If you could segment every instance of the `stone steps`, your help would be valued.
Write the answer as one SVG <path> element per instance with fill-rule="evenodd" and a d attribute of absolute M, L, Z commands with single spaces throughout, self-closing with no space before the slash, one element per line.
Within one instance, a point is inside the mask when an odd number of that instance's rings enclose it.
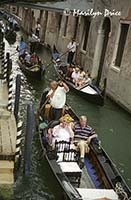
<path fill-rule="evenodd" d="M 14 173 L 13 175 L 14 167 L 14 162 L 12 161 L 0 160 L 0 185 L 3 184 L 13 184 L 14 182 Z"/>

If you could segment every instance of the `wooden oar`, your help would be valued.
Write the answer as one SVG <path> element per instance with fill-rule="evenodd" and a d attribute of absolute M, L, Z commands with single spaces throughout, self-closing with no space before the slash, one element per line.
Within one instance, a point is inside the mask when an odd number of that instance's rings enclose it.
<path fill-rule="evenodd" d="M 37 113 L 39 114 L 43 109 L 47 103 L 49 101 L 50 97 L 47 97 L 47 98 L 42 106 L 38 109 Z"/>
<path fill-rule="evenodd" d="M 53 95 L 55 91 L 53 91 L 52 94 L 48 96 L 44 103 L 38 110 L 36 114 L 37 116 L 38 117 L 40 113 L 43 109 L 49 100 L 51 98 L 49 97 Z"/>
<path fill-rule="evenodd" d="M 62 57 L 69 52 L 72 48 L 75 48 L 73 47 L 69 49 L 65 52 L 58 57 L 60 58 Z M 45 67 L 47 68 L 48 67 L 53 63 L 55 63 L 53 59 L 52 59 L 50 63 Z"/>

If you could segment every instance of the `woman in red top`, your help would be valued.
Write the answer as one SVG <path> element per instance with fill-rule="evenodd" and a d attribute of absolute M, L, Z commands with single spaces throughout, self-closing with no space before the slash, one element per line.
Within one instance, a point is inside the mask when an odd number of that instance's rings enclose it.
<path fill-rule="evenodd" d="M 39 61 L 39 59 L 35 52 L 34 52 L 31 57 L 31 63 L 36 63 L 36 65 Z"/>

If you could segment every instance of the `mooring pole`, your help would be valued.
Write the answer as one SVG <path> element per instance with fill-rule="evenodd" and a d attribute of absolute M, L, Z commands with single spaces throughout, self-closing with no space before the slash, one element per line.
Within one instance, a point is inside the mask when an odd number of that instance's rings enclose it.
<path fill-rule="evenodd" d="M 33 105 L 28 105 L 27 108 L 27 120 L 26 129 L 25 144 L 24 159 L 24 173 L 26 177 L 28 177 L 30 173 L 30 167 L 31 159 L 32 143 L 33 136 L 34 126 L 34 112 Z"/>
<path fill-rule="evenodd" d="M 6 56 L 5 66 L 7 66 L 7 83 L 9 83 L 9 78 L 11 73 L 12 67 L 11 63 L 10 62 L 10 53 L 8 52 L 7 51 Z"/>
<path fill-rule="evenodd" d="M 19 107 L 20 91 L 21 87 L 21 76 L 19 73 L 16 78 L 16 82 L 15 97 L 14 110 L 14 114 L 16 121 L 16 123 L 18 123 L 18 119 Z"/>

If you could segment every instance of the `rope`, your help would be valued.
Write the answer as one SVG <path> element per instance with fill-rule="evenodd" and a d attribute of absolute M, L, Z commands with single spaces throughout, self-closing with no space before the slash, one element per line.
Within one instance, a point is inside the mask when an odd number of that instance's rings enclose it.
<path fill-rule="evenodd" d="M 127 193 L 125 192 L 120 182 L 117 182 L 116 185 L 115 190 L 119 197 L 120 194 L 123 198 L 123 200 L 131 200 L 131 197 L 128 197 Z"/>

